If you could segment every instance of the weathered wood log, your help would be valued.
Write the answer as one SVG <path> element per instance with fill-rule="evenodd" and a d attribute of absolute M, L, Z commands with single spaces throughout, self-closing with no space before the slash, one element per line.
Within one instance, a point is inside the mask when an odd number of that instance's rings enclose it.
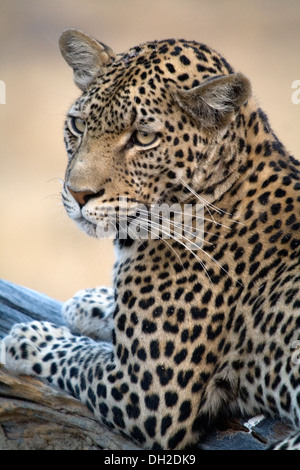
<path fill-rule="evenodd" d="M 63 321 L 61 313 L 61 302 L 55 300 L 45 295 L 36 292 L 32 290 L 0 279 L 0 338 L 6 335 L 15 323 L 25 322 L 37 320 L 47 320 L 59 325 L 63 325 Z"/>
<path fill-rule="evenodd" d="M 66 393 L 52 387 L 42 380 L 33 377 L 23 376 L 16 376 L 0 365 L 0 450 L 9 449 L 42 449 L 79 450 L 83 449 L 136 450 L 141 448 L 97 422 L 92 414 L 85 405 Z M 61 303 L 35 291 L 4 281 L 0 280 L 0 340 L 8 333 L 13 324 L 20 322 L 26 322 L 36 320 L 47 320 L 62 326 L 63 320 L 61 314 Z M 204 450 L 226 450 L 230 449 L 257 450 L 265 449 L 270 442 L 283 438 L 291 431 L 282 422 L 265 419 L 257 420 L 234 420 L 213 428 L 201 443 L 200 448 Z"/>
<path fill-rule="evenodd" d="M 51 387 L 40 380 L 32 377 L 22 376 L 16 376 L 1 367 L 0 372 L 0 449 L 35 449 L 82 450 L 86 449 L 93 450 L 105 449 L 120 450 L 135 450 L 139 448 L 96 422 L 93 416 L 86 407 L 74 398 Z"/>

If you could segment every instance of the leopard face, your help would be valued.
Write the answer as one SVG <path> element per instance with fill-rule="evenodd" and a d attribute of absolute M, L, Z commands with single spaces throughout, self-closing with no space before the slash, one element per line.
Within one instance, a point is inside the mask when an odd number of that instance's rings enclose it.
<path fill-rule="evenodd" d="M 235 120 L 238 109 L 245 104 L 251 93 L 249 81 L 242 74 L 234 74 L 230 66 L 220 55 L 204 46 L 191 42 L 170 40 L 150 43 L 132 49 L 127 53 L 116 56 L 106 47 L 90 40 L 88 44 L 103 61 L 95 71 L 95 75 L 84 82 L 78 82 L 84 93 L 71 108 L 65 127 L 65 138 L 70 159 L 66 174 L 66 193 L 70 193 L 81 207 L 68 201 L 67 210 L 88 233 L 95 235 L 97 224 L 107 224 L 109 219 L 108 207 L 119 209 L 120 198 L 125 196 L 132 210 L 139 202 L 145 206 L 188 202 L 191 193 L 187 189 L 187 185 L 211 202 L 219 198 L 239 175 L 238 168 L 244 157 L 238 150 L 238 137 L 244 140 L 244 132 L 239 130 Z M 72 63 L 69 40 L 63 36 L 61 47 L 66 59 Z M 82 39 L 81 33 L 75 32 L 78 42 Z M 76 78 L 80 73 L 75 72 L 75 80 L 84 80 Z"/>

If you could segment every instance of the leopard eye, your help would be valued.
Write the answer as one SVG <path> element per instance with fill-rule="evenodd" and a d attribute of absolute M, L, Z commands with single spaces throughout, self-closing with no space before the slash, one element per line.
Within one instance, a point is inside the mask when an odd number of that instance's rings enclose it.
<path fill-rule="evenodd" d="M 135 131 L 132 137 L 133 139 L 134 144 L 144 147 L 148 146 L 152 144 L 156 141 L 157 137 L 157 133 L 153 132 L 151 132 Z"/>
<path fill-rule="evenodd" d="M 71 122 L 72 130 L 77 134 L 81 135 L 84 133 L 86 125 L 86 121 L 78 117 L 72 116 L 71 118 Z"/>

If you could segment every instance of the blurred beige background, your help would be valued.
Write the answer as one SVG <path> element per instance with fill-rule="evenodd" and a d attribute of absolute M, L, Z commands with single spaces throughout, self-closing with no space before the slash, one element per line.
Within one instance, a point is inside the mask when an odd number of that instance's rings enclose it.
<path fill-rule="evenodd" d="M 40 291 L 61 300 L 68 299 L 77 289 L 111 283 L 111 270 L 114 259 L 112 242 L 94 240 L 81 233 L 64 211 L 59 198 L 60 187 L 59 178 L 63 178 L 66 161 L 62 135 L 64 116 L 70 104 L 79 94 L 72 81 L 72 74 L 60 55 L 57 43 L 61 30 L 70 27 L 76 27 L 95 36 L 119 52 L 146 40 L 181 37 L 206 43 L 220 51 L 236 69 L 244 72 L 252 81 L 254 91 L 279 137 L 296 157 L 300 158 L 300 106 L 292 103 L 292 82 L 300 78 L 300 0 L 68 0 L 0 0 L 0 79 L 6 83 L 6 105 L 0 103 L 0 277 Z"/>

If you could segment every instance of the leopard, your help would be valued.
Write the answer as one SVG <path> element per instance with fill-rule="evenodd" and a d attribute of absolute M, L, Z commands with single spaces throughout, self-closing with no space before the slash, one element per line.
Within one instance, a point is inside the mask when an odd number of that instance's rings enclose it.
<path fill-rule="evenodd" d="M 5 338 L 7 366 L 12 372 L 38 376 L 84 403 L 100 423 L 146 449 L 169 450 L 185 449 L 200 443 L 210 425 L 220 416 L 261 414 L 286 421 L 298 432 L 300 425 L 300 362 L 298 357 L 300 314 L 300 162 L 290 154 L 273 130 L 252 89 L 250 81 L 243 73 L 236 71 L 222 55 L 206 45 L 193 40 L 173 39 L 149 41 L 118 54 L 105 44 L 77 29 L 68 29 L 62 32 L 59 43 L 62 56 L 71 68 L 80 95 L 67 113 L 64 126 L 64 138 L 68 159 L 62 192 L 62 201 L 68 215 L 86 234 L 97 238 L 112 237 L 116 255 L 112 286 L 91 288 L 80 291 L 63 305 L 64 327 L 46 321 L 16 324 Z M 152 219 L 152 212 L 163 207 L 176 208 L 168 214 L 162 211 Z M 297 433 L 290 441 L 294 447 L 300 440 Z M 183 216 L 187 205 L 190 209 L 188 223 Z"/>

